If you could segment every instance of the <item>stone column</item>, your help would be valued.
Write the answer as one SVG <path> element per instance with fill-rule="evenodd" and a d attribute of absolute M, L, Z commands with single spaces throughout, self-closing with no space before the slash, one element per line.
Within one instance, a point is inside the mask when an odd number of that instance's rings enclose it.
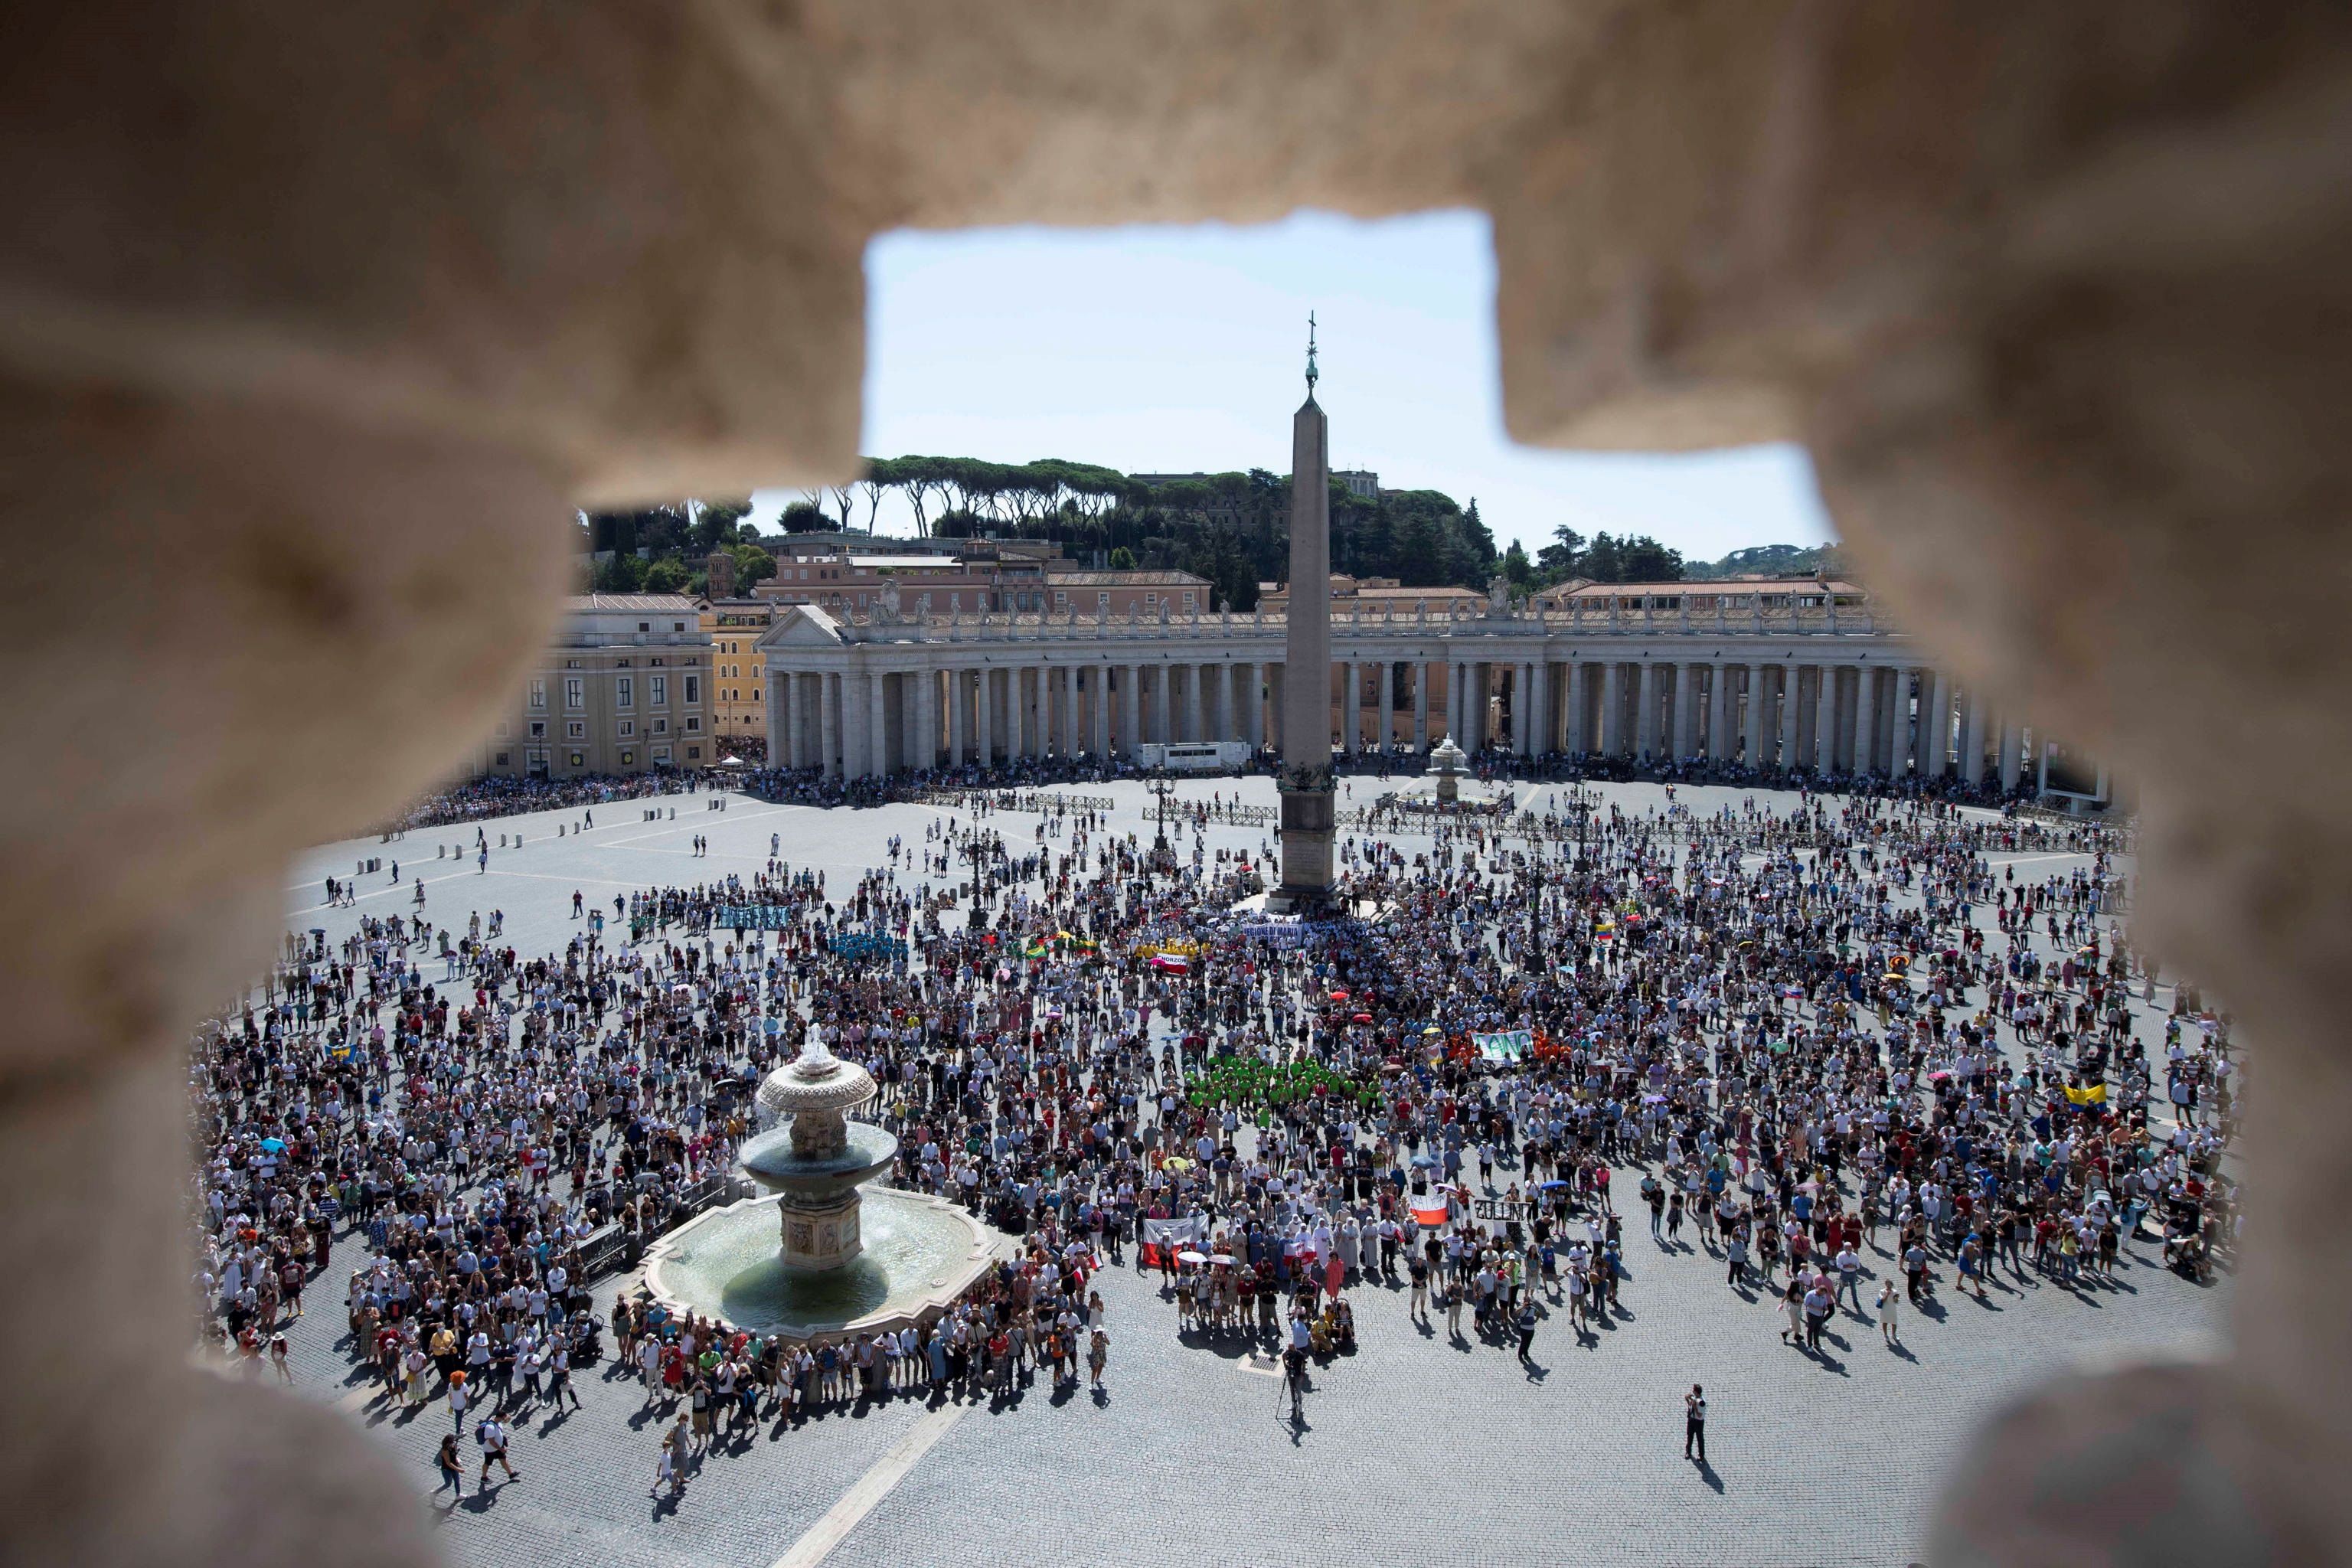
<path fill-rule="evenodd" d="M 869 677 L 862 670 L 847 670 L 842 676 L 841 726 L 841 763 L 843 779 L 853 780 L 866 776 L 871 762 L 870 725 L 872 710 Z"/>
<path fill-rule="evenodd" d="M 1919 740 L 1925 764 L 1922 771 L 1926 777 L 1943 778 L 1948 770 L 1951 746 L 1950 740 L 1951 688 L 1948 676 L 1939 669 L 1934 672 L 1931 680 L 1923 681 L 1922 694 L 1927 700 L 1920 713 Z"/>
<path fill-rule="evenodd" d="M 1384 754 L 1393 747 L 1394 686 L 1395 673 L 1393 662 L 1384 659 L 1376 663 L 1377 735 L 1376 748 Z"/>
<path fill-rule="evenodd" d="M 1059 750 L 1065 717 L 1059 677 L 1062 672 L 1059 667 L 1041 663 L 1035 669 L 1035 733 L 1033 742 L 1033 754 L 1041 760 Z"/>
<path fill-rule="evenodd" d="M 1339 664 L 1341 690 L 1339 706 L 1340 733 L 1343 752 L 1353 752 L 1361 749 L 1360 675 L 1359 661 L 1346 660 Z"/>
<path fill-rule="evenodd" d="M 866 677 L 870 715 L 866 734 L 870 753 L 865 770 L 866 776 L 882 777 L 888 773 L 890 749 L 887 721 L 887 677 L 880 672 L 871 672 Z"/>
<path fill-rule="evenodd" d="M 1864 664 L 1857 671 L 1858 688 L 1855 703 L 1854 772 L 1858 774 L 1877 771 L 1880 766 L 1878 738 L 1880 669 Z"/>
<path fill-rule="evenodd" d="M 820 736 L 819 760 L 824 778 L 834 779 L 841 777 L 840 716 L 842 712 L 841 677 L 830 672 L 820 672 L 816 678 L 819 684 L 818 702 Z"/>
<path fill-rule="evenodd" d="M 1572 661 L 1566 668 L 1567 702 L 1566 731 L 1566 748 L 1572 753 L 1589 753 L 1592 748 L 1592 738 L 1589 731 L 1588 715 L 1591 705 L 1591 665 L 1581 661 Z"/>
<path fill-rule="evenodd" d="M 1182 738 L 1187 741 L 1199 741 L 1206 738 L 1202 725 L 1203 710 L 1201 689 L 1205 666 L 1196 663 L 1188 662 L 1182 667 L 1185 688 L 1185 732 Z"/>
<path fill-rule="evenodd" d="M 1905 777 L 1916 753 L 1912 730 L 1915 679 L 1919 672 L 1910 668 L 1897 668 L 1895 673 L 1887 723 L 1888 731 L 1887 764 L 1890 776 L 1896 779 Z"/>
<path fill-rule="evenodd" d="M 1625 752 L 1625 667 L 1612 659 L 1601 666 L 1601 709 L 1600 712 L 1600 732 L 1593 749 L 1603 757 L 1622 757 Z"/>
<path fill-rule="evenodd" d="M 915 726 L 917 744 L 913 763 L 919 769 L 929 769 L 937 764 L 940 741 L 940 721 L 937 709 L 940 676 L 936 670 L 926 668 L 916 672 L 916 710 Z"/>
<path fill-rule="evenodd" d="M 1244 660 L 1235 667 L 1236 698 L 1240 711 L 1241 730 L 1237 737 L 1255 747 L 1262 746 L 1265 706 L 1264 700 L 1262 666 L 1257 660 Z"/>
<path fill-rule="evenodd" d="M 1039 667 L 1037 674 L 1038 698 L 1038 732 L 1035 754 L 1041 758 L 1058 752 L 1066 752 L 1068 716 L 1066 689 L 1063 681 L 1066 667 L 1046 664 Z"/>
<path fill-rule="evenodd" d="M 1802 720 L 1801 665 L 1783 663 L 1778 667 L 1780 677 L 1780 765 L 1792 772 L 1805 761 L 1801 750 L 1801 728 Z"/>
<path fill-rule="evenodd" d="M 2021 777 L 2023 734 L 2021 727 L 2010 721 L 2005 714 L 2000 729 L 1999 779 L 2005 791 L 2014 790 Z"/>
<path fill-rule="evenodd" d="M 1769 750 L 1766 727 L 1767 709 L 1768 665 L 1758 662 L 1747 665 L 1745 747 L 1747 766 L 1755 767 L 1765 765 Z"/>
<path fill-rule="evenodd" d="M 1468 740 L 1463 722 L 1466 709 L 1466 665 L 1449 660 L 1446 665 L 1447 694 L 1444 728 L 1447 734 L 1454 739 L 1457 745 L 1466 745 Z"/>
<path fill-rule="evenodd" d="M 1964 781 L 1971 785 L 1980 784 L 1985 771 L 1984 704 L 1980 692 L 1972 686 L 1968 694 L 1962 720 L 1960 761 Z"/>
<path fill-rule="evenodd" d="M 1132 758 L 1141 739 L 1141 665 L 1130 662 L 1122 665 L 1119 669 L 1118 718 L 1116 745 L 1123 755 Z"/>
<path fill-rule="evenodd" d="M 1413 691 L 1412 745 L 1415 752 L 1426 752 L 1433 743 L 1429 731 L 1430 708 L 1428 685 L 1432 669 L 1437 667 L 1425 660 L 1416 659 L 1411 666 Z"/>
<path fill-rule="evenodd" d="M 777 667 L 773 658 L 767 664 L 767 764 L 775 770 L 800 766 L 800 738 L 792 728 L 800 707 L 793 699 L 793 677 Z"/>
<path fill-rule="evenodd" d="M 1009 664 L 1000 672 L 1002 704 L 999 710 L 999 750 L 1007 765 L 1016 763 L 1025 755 L 1027 712 L 1023 665 Z"/>
<path fill-rule="evenodd" d="M 1738 731 L 1733 721 L 1738 715 L 1738 678 L 1733 673 L 1741 666 L 1731 666 L 1717 658 L 1707 677 L 1712 714 L 1707 721 L 1707 757 L 1724 763 L 1738 754 Z"/>
<path fill-rule="evenodd" d="M 1659 684 L 1655 661 L 1645 658 L 1638 664 L 1634 734 L 1628 751 L 1637 760 L 1646 760 L 1654 751 L 1659 726 Z"/>
<path fill-rule="evenodd" d="M 969 761 L 969 716 L 967 696 L 970 676 L 962 668 L 950 668 L 946 673 L 946 706 L 947 755 L 950 765 L 961 767 Z"/>
<path fill-rule="evenodd" d="M 976 762 L 984 769 L 994 764 L 996 738 L 1001 728 L 996 703 L 997 672 L 993 667 L 983 665 L 974 671 L 972 734 Z"/>
<path fill-rule="evenodd" d="M 1680 760 L 1690 760 L 1699 755 L 1699 699 L 1697 689 L 1697 666 L 1683 659 L 1674 666 L 1675 670 L 1672 755 Z"/>
<path fill-rule="evenodd" d="M 1818 667 L 1814 742 L 1812 758 L 1817 772 L 1824 776 L 1835 771 L 1837 762 L 1839 670 L 1837 667 L 1825 664 Z"/>

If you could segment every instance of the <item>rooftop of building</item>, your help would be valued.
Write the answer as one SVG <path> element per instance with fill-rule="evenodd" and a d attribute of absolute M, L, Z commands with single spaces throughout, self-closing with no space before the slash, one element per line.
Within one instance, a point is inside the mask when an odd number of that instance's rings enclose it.
<path fill-rule="evenodd" d="M 1059 568 L 1045 573 L 1047 585 L 1109 587 L 1205 586 L 1208 580 L 1188 572 L 1172 569 L 1100 570 L 1079 568 Z"/>
<path fill-rule="evenodd" d="M 684 595 L 592 593 L 588 595 L 570 596 L 565 603 L 569 613 L 614 612 L 658 612 L 673 614 L 698 613 L 701 602 Z"/>
<path fill-rule="evenodd" d="M 1824 580 L 1811 576 L 1769 577 L 1759 575 L 1716 579 L 1665 580 L 1646 582 L 1562 584 L 1542 591 L 1546 595 L 1562 598 L 1601 598 L 1629 595 L 1664 595 L 1724 593 L 1769 595 L 1832 593 L 1842 595 L 1857 595 L 1865 592 L 1860 585 L 1841 578 Z"/>

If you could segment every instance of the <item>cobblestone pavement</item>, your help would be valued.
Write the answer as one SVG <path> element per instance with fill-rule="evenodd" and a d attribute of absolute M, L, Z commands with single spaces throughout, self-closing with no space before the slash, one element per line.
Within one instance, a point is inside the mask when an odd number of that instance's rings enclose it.
<path fill-rule="evenodd" d="M 667 1420 L 607 1363 L 576 1374 L 582 1411 L 519 1419 L 513 1459 L 523 1479 L 474 1492 L 442 1519 L 445 1547 L 461 1563 L 771 1564 L 841 1501 L 939 1408 L 951 1423 L 824 1558 L 841 1568 L 1041 1561 L 1264 1563 L 1300 1552 L 1400 1566 L 1447 1561 L 1899 1565 L 1916 1558 L 1936 1479 L 1976 1418 L 2053 1370 L 2084 1362 L 2216 1352 L 2226 1289 L 2202 1290 L 2156 1267 L 2153 1245 L 2131 1249 L 2116 1282 L 2079 1290 L 2003 1280 L 1985 1306 L 1946 1289 L 1940 1308 L 1904 1313 L 1904 1347 L 1888 1349 L 1874 1324 L 1843 1313 L 1822 1355 L 1782 1347 L 1771 1300 L 1727 1289 L 1721 1262 L 1688 1240 L 1672 1251 L 1653 1241 L 1640 1209 L 1629 1214 L 1622 1310 L 1610 1326 L 1578 1336 L 1561 1307 L 1538 1328 L 1529 1367 L 1505 1342 L 1462 1339 L 1411 1321 L 1402 1288 L 1357 1289 L 1360 1351 L 1318 1370 L 1302 1426 L 1289 1423 L 1278 1379 L 1251 1365 L 1248 1342 L 1176 1334 L 1173 1303 L 1129 1268 L 1103 1276 L 1114 1349 L 1105 1396 L 1034 1386 L 1005 1401 L 891 1400 L 722 1440 L 675 1505 L 650 1495 L 656 1442 Z M 404 881 L 421 873 L 436 921 L 503 907 L 509 941 L 526 954 L 561 945 L 575 930 L 569 897 L 755 869 L 776 831 L 787 859 L 855 880 L 894 832 L 918 840 L 933 807 L 823 812 L 737 799 L 718 813 L 679 796 L 676 821 L 643 822 L 638 802 L 602 807 L 588 835 L 554 837 L 578 812 L 542 813 L 490 826 L 526 837 L 486 875 L 431 858 L 435 842 L 472 844 L 472 827 L 419 831 L 389 847 L 367 840 L 315 850 L 290 876 L 289 928 L 347 934 L 355 911 L 318 910 L 319 878 L 365 855 L 402 854 Z M 411 1420 L 375 1408 L 343 1350 L 340 1284 L 358 1249 L 347 1240 L 291 1336 L 299 1392 L 339 1402 L 404 1456 L 422 1499 L 435 1481 L 429 1457 L 450 1417 L 438 1402 Z M 1711 1469 L 1681 1458 L 1681 1396 L 1693 1381 L 1707 1386 Z M 371 878 L 362 910 L 407 912 L 409 897 Z M 1661 797 L 1656 785 L 1601 785 L 1603 796 L 1635 811 Z M 2074 868 L 2079 857 L 2017 856 L 2020 879 Z M 1750 792 L 1688 788 L 1679 795 L 1702 813 Z M 1211 829 L 1210 847 L 1259 847 L 1257 830 Z M 1018 843 L 1038 819 L 1004 813 L 992 824 Z M 1146 804 L 1139 786 L 1119 784 L 1122 817 Z M 712 856 L 688 855 L 694 832 L 711 836 Z M 1355 805 L 1381 787 L 1355 779 Z"/>

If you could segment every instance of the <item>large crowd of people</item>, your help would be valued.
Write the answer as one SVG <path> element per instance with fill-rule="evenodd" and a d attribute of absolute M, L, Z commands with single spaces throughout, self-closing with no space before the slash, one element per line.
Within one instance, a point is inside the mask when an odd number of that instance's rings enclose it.
<path fill-rule="evenodd" d="M 1783 1339 L 1809 1350 L 1841 1310 L 1873 1318 L 1886 1335 L 1945 1284 L 2106 1290 L 2139 1237 L 2162 1265 L 2203 1279 L 2231 1249 L 2233 1189 L 2222 1165 L 2239 1088 L 2228 1025 L 2127 949 L 2116 917 L 2127 890 L 2114 830 L 1966 812 L 1917 795 L 1784 793 L 1702 814 L 1669 795 L 1664 808 L 1384 821 L 1343 836 L 1330 912 L 1292 921 L 1248 909 L 1273 870 L 1273 844 L 1213 846 L 1208 807 L 1177 808 L 1168 843 L 1088 809 L 1023 815 L 989 804 L 937 817 L 852 883 L 793 864 L 780 836 L 757 870 L 599 900 L 567 890 L 575 928 L 560 950 L 528 956 L 503 943 L 501 922 L 368 916 L 339 947 L 303 947 L 197 1044 L 190 1088 L 205 1156 L 195 1195 L 205 1319 L 221 1351 L 285 1375 L 284 1325 L 330 1294 L 387 1403 L 439 1406 L 504 1465 L 510 1412 L 573 1401 L 572 1368 L 606 1356 L 677 1416 L 659 1445 L 656 1484 L 681 1487 L 698 1458 L 742 1423 L 904 1394 L 989 1397 L 1034 1376 L 1104 1381 L 1112 1341 L 1098 1271 L 1156 1268 L 1181 1331 L 1255 1339 L 1292 1365 L 1353 1349 L 1366 1280 L 1395 1286 L 1404 1311 L 1526 1355 L 1540 1321 L 1589 1336 L 1620 1307 L 1628 1210 L 1670 1247 L 1690 1228 L 1735 1291 L 1776 1304 Z M 870 1113 L 901 1137 L 894 1183 L 965 1205 L 1006 1234 L 1006 1258 L 948 1310 L 902 1332 L 795 1342 L 748 1333 L 610 1283 L 600 1272 L 732 1187 L 759 1078 L 814 1039 L 869 1069 L 881 1089 Z M 2000 858 L 2025 849 L 2082 856 L 2075 869 L 2037 879 Z M 767 791 L 855 799 L 856 787 L 763 772 Z M 1860 1284 L 1872 1256 L 1888 1263 L 1874 1300 Z M 723 923 L 745 905 L 763 910 L 760 931 Z M 990 783 L 1052 782 L 1051 767 Z"/>

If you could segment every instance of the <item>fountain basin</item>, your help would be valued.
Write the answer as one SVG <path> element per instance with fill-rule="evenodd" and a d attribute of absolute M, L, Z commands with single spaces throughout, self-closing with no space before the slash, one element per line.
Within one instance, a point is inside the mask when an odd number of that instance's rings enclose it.
<path fill-rule="evenodd" d="M 896 1156 L 899 1142 L 897 1136 L 869 1122 L 844 1121 L 844 1147 L 839 1152 L 814 1158 L 795 1152 L 793 1128 L 789 1122 L 757 1135 L 745 1142 L 739 1160 L 742 1170 L 767 1190 L 805 1194 L 814 1198 L 834 1195 L 855 1187 L 886 1169 Z"/>
<path fill-rule="evenodd" d="M 909 1326 L 946 1306 L 1007 1253 L 1005 1244 L 959 1207 L 940 1199 L 887 1187 L 859 1193 L 861 1244 L 858 1253 L 839 1267 L 814 1270 L 796 1265 L 778 1249 L 777 1237 L 787 1217 L 778 1196 L 761 1196 L 706 1212 L 655 1244 L 648 1253 L 644 1278 L 648 1289 L 672 1310 L 716 1319 L 734 1329 L 798 1340 L 873 1332 Z"/>

